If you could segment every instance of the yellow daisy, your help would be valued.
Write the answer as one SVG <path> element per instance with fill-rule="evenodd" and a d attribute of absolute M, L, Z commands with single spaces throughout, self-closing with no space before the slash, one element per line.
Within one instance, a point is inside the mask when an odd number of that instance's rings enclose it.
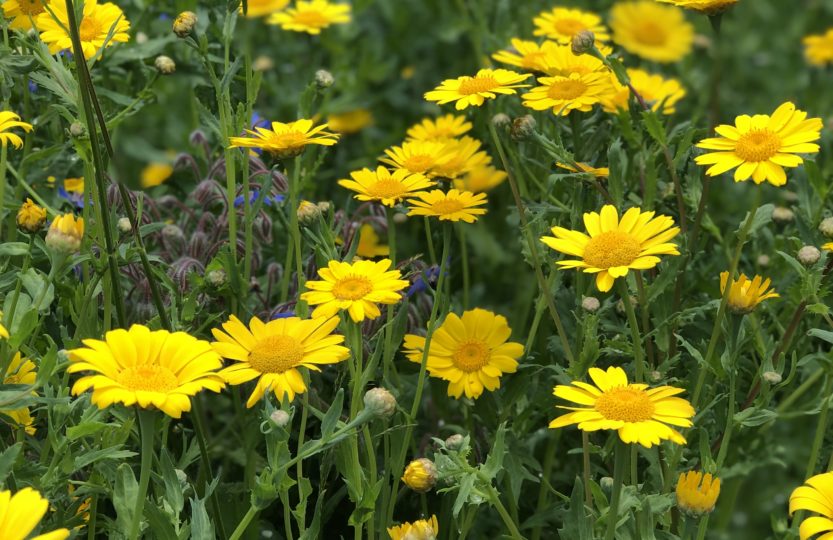
<path fill-rule="evenodd" d="M 69 373 L 92 371 L 94 375 L 86 375 L 77 380 L 72 388 L 73 396 L 93 388 L 91 402 L 103 410 L 116 402 L 129 406 L 136 404 L 142 408 L 155 407 L 173 418 L 180 418 L 182 413 L 191 410 L 190 397 L 205 389 L 218 392 L 226 386 L 216 370 L 222 367 L 221 359 L 208 342 L 194 337 L 184 332 L 152 331 L 146 326 L 134 325 L 128 330 L 118 329 L 107 332 L 103 340 L 83 339 L 85 347 L 69 350 Z"/>
<path fill-rule="evenodd" d="M 112 3 L 100 3 L 96 0 L 85 0 L 83 12 L 79 25 L 79 33 L 83 52 L 86 59 L 93 58 L 100 49 L 121 42 L 128 42 L 129 36 L 130 24 L 119 7 Z M 39 15 L 36 22 L 41 38 L 48 46 L 51 54 L 55 54 L 63 50 L 72 50 L 72 42 L 67 29 L 69 25 L 65 2 L 57 1 L 48 3 L 52 13 L 45 11 Z M 112 36 L 108 38 L 112 30 Z"/>
<path fill-rule="evenodd" d="M 522 344 L 508 341 L 511 335 L 511 329 L 504 317 L 483 309 L 479 308 L 463 312 L 462 318 L 451 312 L 433 334 L 428 353 L 426 368 L 430 376 L 449 381 L 448 395 L 459 399 L 465 393 L 466 397 L 476 399 L 487 389 L 492 392 L 500 388 L 500 377 L 505 373 L 514 373 L 518 366 L 518 360 L 525 352 Z M 404 338 L 404 352 L 410 361 L 421 364 L 425 346 L 425 337 L 408 334 Z"/>
<path fill-rule="evenodd" d="M 715 15 L 724 11 L 736 4 L 740 0 L 657 0 L 660 2 L 672 4 L 684 8 L 696 11 L 710 15 Z"/>
<path fill-rule="evenodd" d="M 33 23 L 36 21 L 38 15 L 44 12 L 44 0 L 7 0 L 2 3 L 3 14 L 6 18 L 11 20 L 8 28 L 26 31 L 30 30 L 35 27 Z"/>
<path fill-rule="evenodd" d="M 821 248 L 826 251 L 833 251 L 833 242 L 829 242 L 822 245 Z"/>
<path fill-rule="evenodd" d="M 48 246 L 58 251 L 69 254 L 77 252 L 80 248 L 84 233 L 84 222 L 83 217 L 75 218 L 74 214 L 68 213 L 67 214 L 59 215 L 54 218 L 47 232 L 45 241 Z"/>
<path fill-rule="evenodd" d="M 809 63 L 816 66 L 823 66 L 833 63 L 833 28 L 829 28 L 824 34 L 807 36 L 802 39 L 805 47 L 805 55 Z"/>
<path fill-rule="evenodd" d="M 577 168 L 569 164 L 560 162 L 556 162 L 556 166 L 574 173 L 585 173 L 590 174 L 597 178 L 605 178 L 609 177 L 609 168 L 605 167 L 601 168 L 596 168 L 588 164 L 581 162 L 576 163 Z"/>
<path fill-rule="evenodd" d="M 384 205 L 392 207 L 413 193 L 435 186 L 436 182 L 430 180 L 420 173 L 412 173 L 406 169 L 397 169 L 392 172 L 380 165 L 375 171 L 366 168 L 350 173 L 352 180 L 346 179 L 339 180 L 338 184 L 345 188 L 356 192 L 355 198 L 360 201 L 377 201 Z"/>
<path fill-rule="evenodd" d="M 486 193 L 474 193 L 467 191 L 461 191 L 457 189 L 452 189 L 445 193 L 441 189 L 416 193 L 417 198 L 406 201 L 410 205 L 408 215 L 436 217 L 442 221 L 463 221 L 467 223 L 472 223 L 476 221 L 477 217 L 486 213 L 486 209 L 477 207 L 487 204 Z"/>
<path fill-rule="evenodd" d="M 681 232 L 671 217 L 661 215 L 656 217 L 653 211 L 643 212 L 638 208 L 630 208 L 620 219 L 614 206 L 605 204 L 600 213 L 592 212 L 583 214 L 587 234 L 558 227 L 551 228 L 554 237 L 542 236 L 541 241 L 554 250 L 581 258 L 580 260 L 563 260 L 555 263 L 562 267 L 581 269 L 587 273 L 596 273 L 596 287 L 603 292 L 609 291 L 613 286 L 615 278 L 627 276 L 629 269 L 642 270 L 653 268 L 661 262 L 657 255 L 680 255 L 677 246 L 669 241 Z"/>
<path fill-rule="evenodd" d="M 530 74 L 519 74 L 513 71 L 502 69 L 480 69 L 475 76 L 462 76 L 455 79 L 444 80 L 436 89 L 428 92 L 424 96 L 427 101 L 433 101 L 442 105 L 455 101 L 457 110 L 463 110 L 470 106 L 481 106 L 488 99 L 495 99 L 498 94 L 509 95 L 515 94 L 517 88 L 523 88 L 529 86 L 520 84 L 528 78 Z"/>
<path fill-rule="evenodd" d="M 274 154 L 278 158 L 283 159 L 298 156 L 307 145 L 313 144 L 325 146 L 331 146 L 337 143 L 339 135 L 325 131 L 329 126 L 325 124 L 313 127 L 313 120 L 307 119 L 301 119 L 291 123 L 272 122 L 271 130 L 255 126 L 256 131 L 244 130 L 251 137 L 229 137 L 230 148 L 258 148 Z"/>
<path fill-rule="evenodd" d="M 380 237 L 372 225 L 366 223 L 361 225 L 359 232 L 359 239 L 357 248 L 355 254 L 364 258 L 373 258 L 383 256 L 389 256 L 390 252 L 390 247 L 380 243 Z"/>
<path fill-rule="evenodd" d="M 446 149 L 449 154 L 449 159 L 445 160 L 434 167 L 433 172 L 436 176 L 449 179 L 454 179 L 467 173 L 477 167 L 487 166 L 491 164 L 491 158 L 486 152 L 481 150 L 483 144 L 478 140 L 468 136 L 465 136 L 460 139 L 451 139 L 446 142 Z"/>
<path fill-rule="evenodd" d="M 141 173 L 140 182 L 141 186 L 144 188 L 154 187 L 160 185 L 169 179 L 174 172 L 174 168 L 169 163 L 151 163 L 144 167 Z"/>
<path fill-rule="evenodd" d="M 290 2 L 290 0 L 248 0 L 246 16 L 255 18 L 267 16 L 284 9 Z M 242 1 L 239 10 L 240 14 L 243 14 Z"/>
<path fill-rule="evenodd" d="M 20 116 L 10 111 L 0 111 L 0 143 L 5 148 L 9 142 L 16 148 L 20 149 L 23 145 L 23 140 L 16 134 L 9 131 L 11 128 L 18 127 L 27 132 L 32 131 L 32 125 L 25 122 L 20 121 Z"/>
<path fill-rule="evenodd" d="M 410 285 L 408 281 L 400 279 L 402 274 L 397 270 L 389 270 L 393 261 L 384 259 L 377 262 L 369 261 L 359 261 L 351 263 L 330 260 L 327 267 L 317 270 L 321 281 L 306 281 L 308 291 L 301 294 L 301 299 L 312 305 L 317 306 L 313 312 L 312 317 L 330 317 L 345 309 L 355 323 L 366 319 L 376 319 L 381 313 L 377 304 L 395 304 L 403 298 L 399 291 Z"/>
<path fill-rule="evenodd" d="M 672 114 L 676 112 L 676 103 L 686 96 L 686 91 L 678 80 L 673 78 L 666 78 L 657 74 L 652 74 L 640 69 L 628 68 L 627 72 L 633 87 L 653 111 L 663 114 Z M 606 112 L 615 113 L 620 110 L 627 110 L 630 97 L 630 89 L 614 79 L 613 83 L 614 91 L 601 99 L 603 108 Z"/>
<path fill-rule="evenodd" d="M 28 385 L 32 386 L 36 383 L 37 374 L 36 365 L 30 360 L 21 356 L 21 352 L 16 352 L 9 365 L 3 384 L 14 385 Z M 33 419 L 27 406 L 22 408 L 7 410 L 0 410 L 1 413 L 11 418 L 20 426 L 24 427 L 25 431 L 30 435 L 34 434 L 36 430 L 33 424 Z M 34 391 L 31 395 L 36 395 Z"/>
<path fill-rule="evenodd" d="M 398 526 L 386 528 L 391 540 L 435 540 L 439 534 L 439 528 L 436 516 L 432 515 L 430 519 L 423 519 L 412 522 L 406 522 Z"/>
<path fill-rule="evenodd" d="M 295 7 L 271 15 L 267 22 L 279 25 L 285 30 L 308 33 L 312 35 L 319 35 L 323 29 L 335 24 L 343 24 L 351 22 L 351 8 L 350 4 L 334 3 L 324 0 L 313 0 L 309 1 L 297 0 Z"/>
<path fill-rule="evenodd" d="M 767 181 L 776 186 L 784 185 L 787 179 L 784 167 L 798 167 L 804 160 L 796 154 L 819 152 L 819 145 L 812 142 L 819 140 L 822 121 L 818 118 L 807 119 L 807 113 L 796 109 L 793 103 L 787 102 L 778 107 L 772 115 L 743 115 L 736 117 L 734 126 L 720 125 L 714 129 L 720 137 L 703 139 L 696 147 L 716 151 L 697 156 L 695 160 L 698 165 L 712 165 L 706 172 L 710 176 L 717 176 L 735 168 L 734 178 L 736 182 L 747 180 L 751 177 L 758 184 Z"/>
<path fill-rule="evenodd" d="M 730 310 L 736 313 L 743 314 L 752 312 L 758 305 L 765 300 L 772 298 L 777 298 L 780 296 L 772 289 L 770 289 L 771 279 L 764 280 L 761 276 L 756 275 L 751 281 L 742 273 L 737 279 L 732 281 L 730 288 L 728 303 Z M 728 279 L 728 272 L 722 272 L 720 275 L 720 287 L 721 295 L 724 293 Z"/>
<path fill-rule="evenodd" d="M 677 506 L 685 513 L 694 517 L 698 517 L 712 512 L 719 496 L 721 483 L 720 479 L 712 476 L 712 474 L 693 471 L 689 471 L 680 475 L 676 487 Z"/>
<path fill-rule="evenodd" d="M 543 59 L 543 72 L 551 76 L 559 76 L 568 77 L 573 74 L 586 75 L 592 73 L 599 72 L 611 74 L 609 70 L 602 60 L 589 54 L 577 55 L 573 53 L 571 45 L 557 45 L 547 50 L 547 54 Z M 600 52 L 605 55 L 611 54 L 613 50 L 609 47 L 603 46 L 599 46 Z"/>
<path fill-rule="evenodd" d="M 371 111 L 361 108 L 337 114 L 332 114 L 327 117 L 327 124 L 333 132 L 343 134 L 352 134 L 357 133 L 373 124 L 373 117 Z"/>
<path fill-rule="evenodd" d="M 11 336 L 10 335 L 7 328 L 2 324 L 2 312 L 0 312 L 0 339 L 7 339 Z"/>
<path fill-rule="evenodd" d="M 445 142 L 430 140 L 414 140 L 405 142 L 400 146 L 396 146 L 385 150 L 386 156 L 378 160 L 396 169 L 403 169 L 411 173 L 424 175 L 430 177 L 436 176 L 434 169 L 452 158 L 450 150 Z"/>
<path fill-rule="evenodd" d="M 290 402 L 296 395 L 306 392 L 306 385 L 298 367 L 320 371 L 319 365 L 339 363 L 349 357 L 349 349 L 343 346 L 344 336 L 332 334 L 339 323 L 339 317 L 303 319 L 297 317 L 281 318 L 264 323 L 256 317 L 251 318 L 248 328 L 233 314 L 228 321 L 222 325 L 222 330 L 215 328 L 211 332 L 217 341 L 210 343 L 216 353 L 225 358 L 237 362 L 219 372 L 228 384 L 239 385 L 258 378 L 258 383 L 246 402 L 247 407 L 252 407 L 261 400 L 265 392 L 272 391 L 280 402 L 285 395 Z"/>
<path fill-rule="evenodd" d="M 574 35 L 586 29 L 593 32 L 597 41 L 602 42 L 610 40 L 610 36 L 600 17 L 594 13 L 577 9 L 558 7 L 542 12 L 532 20 L 536 27 L 534 36 L 545 36 L 550 39 L 557 41 L 563 44 L 570 44 Z"/>
<path fill-rule="evenodd" d="M 468 191 L 474 193 L 480 193 L 487 192 L 501 184 L 507 179 L 507 173 L 490 165 L 486 165 L 476 167 L 466 173 L 464 176 L 454 179 L 453 187 L 461 191 Z"/>
<path fill-rule="evenodd" d="M 696 414 L 688 400 L 677 397 L 684 389 L 667 386 L 651 388 L 644 384 L 629 384 L 624 370 L 619 367 L 609 367 L 606 371 L 593 367 L 587 372 L 596 386 L 575 380 L 569 385 L 559 385 L 554 388 L 554 395 L 580 405 L 580 407 L 558 407 L 572 411 L 555 419 L 549 425 L 550 429 L 576 424 L 581 431 L 617 430 L 620 440 L 630 444 L 637 443 L 649 448 L 665 439 L 678 444 L 686 444 L 685 438 L 669 425 L 687 428 L 693 425 L 691 418 Z"/>
<path fill-rule="evenodd" d="M 452 114 L 448 114 L 434 119 L 426 118 L 417 124 L 410 127 L 407 131 L 407 140 L 434 141 L 444 142 L 449 139 L 461 136 L 471 130 L 473 126 L 465 117 Z"/>
<path fill-rule="evenodd" d="M 19 228 L 27 232 L 31 233 L 39 231 L 46 222 L 47 214 L 46 210 L 36 204 L 28 197 L 22 206 L 19 209 L 16 215 L 16 222 Z"/>
<path fill-rule="evenodd" d="M 545 71 L 547 57 L 550 55 L 552 50 L 557 47 L 556 43 L 546 40 L 541 44 L 533 41 L 527 41 L 516 38 L 511 39 L 511 48 L 497 52 L 492 55 L 493 59 L 501 63 L 517 67 L 527 71 L 537 71 L 541 72 Z"/>
<path fill-rule="evenodd" d="M 592 109 L 594 104 L 598 104 L 611 87 L 610 76 L 604 73 L 591 73 L 584 75 L 573 73 L 569 77 L 559 76 L 538 78 L 538 82 L 542 84 L 523 95 L 523 105 L 537 111 L 549 109 L 556 115 L 567 115 L 573 110 L 586 112 Z"/>
<path fill-rule="evenodd" d="M 25 487 L 13 494 L 8 490 L 0 491 L 0 537 L 4 540 L 62 540 L 68 537 L 70 533 L 69 529 L 63 528 L 34 536 L 29 536 L 37 527 L 49 508 L 49 502 L 40 493 L 29 487 Z"/>
<path fill-rule="evenodd" d="M 678 61 L 691 52 L 694 36 L 694 27 L 686 21 L 683 11 L 676 7 L 657 4 L 654 0 L 640 0 L 632 2 L 619 2 L 613 6 L 610 13 L 611 19 L 610 25 L 613 32 L 613 40 L 629 52 L 651 61 L 667 63 Z"/>
<path fill-rule="evenodd" d="M 807 480 L 803 486 L 797 488 L 791 493 L 789 501 L 789 510 L 790 516 L 797 511 L 804 511 L 811 512 L 817 515 L 804 518 L 799 528 L 800 540 L 806 540 L 825 532 L 819 539 L 829 539 L 833 530 L 833 471 L 813 476 Z"/>

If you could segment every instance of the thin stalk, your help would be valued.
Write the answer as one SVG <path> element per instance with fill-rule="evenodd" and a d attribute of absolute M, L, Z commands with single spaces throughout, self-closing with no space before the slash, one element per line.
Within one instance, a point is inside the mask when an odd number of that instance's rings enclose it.
<path fill-rule="evenodd" d="M 587 431 L 582 431 L 582 444 L 583 466 L 583 478 L 585 497 L 585 505 L 589 508 L 593 508 L 593 502 L 592 493 L 589 485 L 590 483 L 590 465 L 589 442 L 589 435 Z"/>
<path fill-rule="evenodd" d="M 696 540 L 704 540 L 708 529 L 709 515 L 708 515 L 700 519 L 698 526 Z"/>
<path fill-rule="evenodd" d="M 623 480 L 628 459 L 628 449 L 622 441 L 617 439 L 616 443 L 615 454 L 614 472 L 611 502 L 608 511 L 608 519 L 605 540 L 614 540 L 616 527 L 618 520 L 618 509 L 621 496 Z"/>
<path fill-rule="evenodd" d="M 424 226 L 426 238 L 426 242 L 428 247 L 429 255 L 429 259 L 433 265 L 437 264 L 437 259 L 432 239 L 430 220 L 427 216 L 424 219 Z"/>
<path fill-rule="evenodd" d="M 304 281 L 303 262 L 301 252 L 301 236 L 298 215 L 299 196 L 300 186 L 302 180 L 301 175 L 302 163 L 301 154 L 295 158 L 289 186 L 290 196 L 290 233 L 293 245 L 296 271 L 297 287 L 297 294 L 300 294 L 303 288 Z"/>
<path fill-rule="evenodd" d="M 8 149 L 5 140 L 0 147 L 0 235 L 2 235 L 3 219 L 3 214 L 5 211 L 5 194 L 7 181 L 6 177 L 7 165 L 7 155 Z"/>
<path fill-rule="evenodd" d="M 548 503 L 548 489 L 550 476 L 555 463 L 557 445 L 563 430 L 557 430 L 554 436 L 548 438 L 547 446 L 545 448 L 544 461 L 536 509 L 536 514 L 540 515 L 545 510 Z M 533 529 L 532 540 L 540 540 L 542 533 L 543 524 L 539 524 Z M 588 489 L 587 485 L 584 489 Z"/>
<path fill-rule="evenodd" d="M 645 364 L 642 340 L 634 308 L 632 303 L 627 283 L 625 279 L 621 279 L 619 282 L 620 293 L 626 312 L 631 333 L 631 337 L 633 350 L 635 369 L 635 379 L 637 383 L 641 383 L 644 379 Z"/>
<path fill-rule="evenodd" d="M 516 524 L 500 500 L 499 496 L 495 488 L 490 485 L 488 493 L 490 502 L 494 505 L 513 539 L 518 540 L 523 538 Z"/>
<path fill-rule="evenodd" d="M 458 228 L 459 232 L 459 240 L 461 248 L 462 267 L 463 287 L 463 309 L 466 310 L 469 308 L 470 291 L 470 278 L 468 254 L 466 235 L 466 230 L 467 224 L 460 223 Z"/>
<path fill-rule="evenodd" d="M 156 415 L 155 411 L 145 409 L 137 408 L 137 413 L 141 442 L 141 465 L 138 491 L 130 526 L 128 537 L 129 540 L 136 540 L 139 536 L 140 531 L 139 529 L 144 507 L 146 501 L 150 478 L 153 454 L 156 419 Z"/>
<path fill-rule="evenodd" d="M 805 478 L 809 478 L 814 474 L 824 436 L 827 429 L 827 418 L 830 407 L 830 403 L 831 399 L 830 395 L 833 390 L 833 378 L 828 373 L 824 391 L 822 395 L 823 401 L 820 412 L 817 427 L 814 438 L 809 460 L 808 460 L 805 474 Z"/>
<path fill-rule="evenodd" d="M 229 540 L 239 540 L 245 532 L 251 522 L 260 511 L 253 506 L 251 506 L 247 512 L 241 520 L 229 538 Z"/>

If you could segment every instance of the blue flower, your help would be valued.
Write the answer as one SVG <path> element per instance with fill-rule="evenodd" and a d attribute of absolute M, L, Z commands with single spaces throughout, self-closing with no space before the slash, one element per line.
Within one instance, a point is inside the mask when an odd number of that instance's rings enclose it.
<path fill-rule="evenodd" d="M 278 194 L 271 196 L 264 196 L 263 203 L 267 206 L 277 205 L 281 203 L 285 200 L 285 195 Z M 249 204 L 253 205 L 257 200 L 260 195 L 260 190 L 253 190 L 249 192 Z M 234 201 L 234 207 L 238 208 L 244 205 L 244 196 L 241 194 L 236 197 Z"/>
<path fill-rule="evenodd" d="M 265 118 L 260 116 L 257 112 L 253 112 L 253 115 L 251 121 L 251 129 L 255 129 L 257 127 L 261 127 L 265 128 L 269 125 L 269 121 Z"/>
<path fill-rule="evenodd" d="M 271 320 L 286 318 L 293 317 L 295 316 L 295 313 L 291 311 L 286 311 L 288 312 L 277 312 L 272 314 L 271 316 Z"/>
<path fill-rule="evenodd" d="M 433 283 L 437 281 L 440 271 L 439 266 L 435 265 L 428 267 L 415 277 L 410 287 L 406 293 L 406 297 L 410 297 L 415 294 L 426 291 L 429 283 Z"/>
<path fill-rule="evenodd" d="M 75 192 L 69 193 L 62 185 L 57 188 L 58 195 L 62 198 L 72 203 L 75 207 L 80 209 L 84 207 L 84 192 Z"/>
<path fill-rule="evenodd" d="M 37 92 L 39 88 L 37 84 L 32 80 L 28 78 L 28 88 L 31 94 L 32 93 L 37 93 Z"/>

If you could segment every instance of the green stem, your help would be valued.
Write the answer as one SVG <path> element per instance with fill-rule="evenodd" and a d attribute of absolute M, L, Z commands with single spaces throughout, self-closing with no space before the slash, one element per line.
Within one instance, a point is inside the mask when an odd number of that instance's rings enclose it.
<path fill-rule="evenodd" d="M 463 309 L 466 310 L 469 308 L 470 292 L 470 278 L 468 254 L 466 235 L 465 231 L 468 224 L 460 223 L 458 228 L 459 232 L 459 240 L 461 247 L 462 268 L 463 286 Z"/>
<path fill-rule="evenodd" d="M 0 235 L 2 235 L 2 229 L 4 220 L 5 206 L 5 195 L 7 180 L 6 176 L 7 164 L 7 153 L 8 151 L 7 144 L 4 140 L 0 146 Z"/>
<path fill-rule="evenodd" d="M 614 540 L 616 527 L 618 520 L 618 509 L 621 496 L 623 480 L 628 459 L 629 453 L 626 444 L 617 438 L 615 452 L 614 474 L 611 501 L 608 511 L 608 519 L 605 540 Z"/>
<path fill-rule="evenodd" d="M 427 216 L 424 219 L 424 226 L 426 237 L 426 241 L 428 248 L 429 254 L 429 258 L 432 264 L 437 264 L 437 260 L 435 250 L 433 245 L 431 229 L 430 220 Z"/>
<path fill-rule="evenodd" d="M 706 534 L 708 529 L 709 515 L 705 515 L 707 516 L 702 517 L 698 525 L 696 540 L 704 540 Z"/>
<path fill-rule="evenodd" d="M 642 340 L 634 308 L 631 299 L 626 279 L 620 279 L 619 282 L 620 293 L 626 312 L 631 333 L 631 337 L 633 350 L 635 369 L 635 379 L 637 383 L 641 383 L 644 379 L 645 364 Z"/>
<path fill-rule="evenodd" d="M 129 531 L 128 540 L 135 540 L 139 537 L 141 520 L 149 486 L 154 445 L 154 440 L 156 420 L 156 415 L 155 411 L 138 408 L 137 412 L 141 441 L 141 465 L 138 491 Z"/>
<path fill-rule="evenodd" d="M 805 474 L 805 478 L 809 478 L 814 474 L 824 436 L 827 429 L 827 418 L 830 406 L 831 399 L 830 395 L 833 390 L 833 378 L 828 373 L 824 391 L 822 395 L 823 400 L 818 420 L 817 428 L 815 434 L 809 460 L 808 460 Z"/>
<path fill-rule="evenodd" d="M 239 540 L 245 532 L 251 522 L 260 511 L 253 506 L 251 506 L 247 512 L 241 520 L 229 538 L 229 540 Z"/>
<path fill-rule="evenodd" d="M 499 495 L 495 489 L 490 484 L 488 493 L 490 501 L 495 507 L 513 539 L 518 540 L 523 538 L 516 524 L 500 500 Z"/>
<path fill-rule="evenodd" d="M 303 262 L 301 252 L 301 236 L 298 216 L 299 194 L 302 180 L 301 176 L 302 162 L 301 154 L 295 158 L 290 181 L 290 232 L 293 244 L 297 285 L 297 294 L 300 294 L 303 288 L 304 281 Z M 300 316 L 306 315 L 296 308 Z"/>

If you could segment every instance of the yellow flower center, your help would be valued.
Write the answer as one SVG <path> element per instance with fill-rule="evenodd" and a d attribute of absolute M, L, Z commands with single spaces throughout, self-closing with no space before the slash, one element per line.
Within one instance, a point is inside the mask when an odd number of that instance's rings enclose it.
<path fill-rule="evenodd" d="M 762 129 L 748 132 L 741 136 L 737 142 L 735 152 L 737 156 L 748 162 L 758 162 L 767 161 L 780 151 L 781 141 L 777 134 L 768 129 Z"/>
<path fill-rule="evenodd" d="M 133 391 L 143 391 L 163 393 L 167 393 L 175 389 L 178 385 L 177 377 L 167 368 L 161 366 L 144 364 L 146 365 L 138 365 L 123 370 L 117 377 L 117 381 L 128 390 Z"/>
<path fill-rule="evenodd" d="M 404 160 L 403 165 L 407 170 L 414 172 L 422 172 L 427 170 L 434 164 L 434 160 L 432 156 L 425 154 L 419 154 L 417 155 L 413 155 Z"/>
<path fill-rule="evenodd" d="M 398 181 L 390 179 L 386 179 L 384 180 L 379 180 L 368 189 L 369 194 L 373 197 L 380 198 L 396 198 L 401 197 L 404 191 L 406 190 L 402 183 Z"/>
<path fill-rule="evenodd" d="M 589 265 L 596 268 L 607 269 L 613 267 L 629 266 L 640 254 L 641 246 L 638 240 L 629 234 L 616 231 L 608 231 L 591 238 L 585 247 L 583 261 Z"/>
<path fill-rule="evenodd" d="M 294 22 L 300 25 L 315 28 L 325 27 L 329 22 L 328 18 L 320 11 L 310 10 L 308 11 L 298 11 L 294 16 Z"/>
<path fill-rule="evenodd" d="M 478 371 L 488 364 L 490 357 L 490 350 L 484 342 L 477 340 L 462 343 L 454 352 L 452 356 L 455 366 L 465 372 L 469 373 Z"/>
<path fill-rule="evenodd" d="M 609 389 L 596 399 L 595 408 L 605 419 L 632 423 L 643 422 L 651 419 L 655 410 L 654 405 L 645 391 L 628 386 Z"/>
<path fill-rule="evenodd" d="M 307 140 L 306 134 L 296 131 L 290 131 L 278 134 L 275 138 L 275 142 L 279 145 L 288 148 L 295 148 L 304 146 L 306 144 Z"/>
<path fill-rule="evenodd" d="M 43 12 L 44 10 L 41 0 L 18 0 L 19 10 L 23 15 L 28 16 L 34 16 L 39 14 Z"/>
<path fill-rule="evenodd" d="M 666 31 L 658 24 L 652 21 L 645 21 L 634 29 L 634 36 L 640 43 L 651 46 L 659 46 L 663 45 L 667 42 L 668 38 Z"/>
<path fill-rule="evenodd" d="M 79 28 L 79 33 L 81 41 L 86 42 L 92 41 L 101 34 L 101 30 L 100 25 L 94 17 L 85 17 L 81 22 Z"/>
<path fill-rule="evenodd" d="M 581 96 L 582 96 L 587 89 L 587 85 L 582 81 L 575 79 L 568 79 L 566 80 L 556 81 L 549 87 L 548 94 L 549 97 L 556 100 L 572 100 Z"/>
<path fill-rule="evenodd" d="M 255 346 L 249 353 L 248 362 L 254 370 L 264 373 L 282 373 L 295 367 L 302 361 L 304 353 L 303 346 L 293 337 L 285 335 L 271 335 L 257 342 Z"/>
<path fill-rule="evenodd" d="M 466 207 L 460 200 L 454 199 L 443 199 L 432 204 L 432 210 L 439 215 L 450 215 L 462 210 Z"/>
<path fill-rule="evenodd" d="M 348 277 L 338 280 L 332 289 L 332 293 L 337 300 L 348 300 L 353 301 L 361 299 L 373 291 L 373 284 L 368 278 L 361 276 L 348 276 Z"/>
<path fill-rule="evenodd" d="M 471 95 L 489 91 L 501 85 L 494 77 L 489 76 L 487 77 L 475 77 L 464 80 L 460 85 L 458 92 L 462 95 Z"/>
<path fill-rule="evenodd" d="M 566 18 L 555 21 L 554 26 L 555 30 L 560 34 L 565 35 L 572 36 L 587 28 L 585 24 L 579 20 Z"/>

